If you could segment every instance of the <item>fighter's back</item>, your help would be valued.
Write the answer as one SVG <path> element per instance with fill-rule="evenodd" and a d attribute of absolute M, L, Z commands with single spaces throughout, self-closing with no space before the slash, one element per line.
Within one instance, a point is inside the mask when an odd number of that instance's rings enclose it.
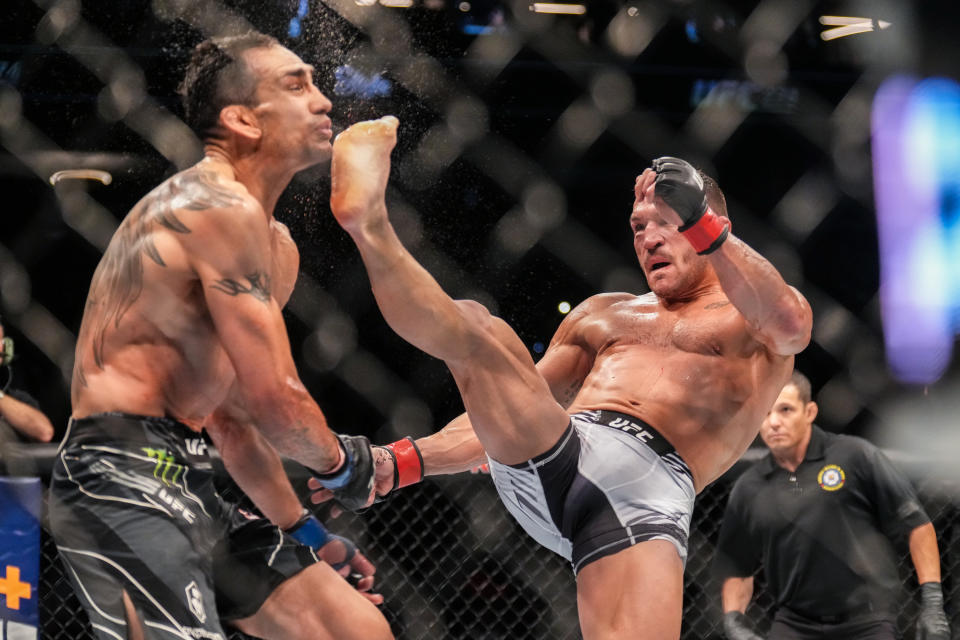
<path fill-rule="evenodd" d="M 143 415 L 170 416 L 195 426 L 222 401 L 234 378 L 234 370 L 218 339 L 193 262 L 193 255 L 204 242 L 203 234 L 210 234 L 209 224 L 198 224 L 209 211 L 250 208 L 252 199 L 238 183 L 221 179 L 215 172 L 197 166 L 176 174 L 145 196 L 122 221 L 93 276 L 77 344 L 72 389 L 73 416 L 78 418 L 111 410 Z"/>

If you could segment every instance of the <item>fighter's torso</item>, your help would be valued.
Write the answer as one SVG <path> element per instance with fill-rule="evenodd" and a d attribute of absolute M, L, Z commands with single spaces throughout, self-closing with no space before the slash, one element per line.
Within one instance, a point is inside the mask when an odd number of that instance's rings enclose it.
<path fill-rule="evenodd" d="M 199 244 L 194 236 L 189 249 L 183 241 L 187 234 L 195 233 L 197 220 L 208 208 L 238 206 L 251 197 L 239 183 L 219 179 L 209 170 L 192 168 L 173 176 L 142 199 L 121 223 L 94 274 L 77 343 L 72 389 L 73 416 L 78 417 L 109 411 L 172 417 L 196 428 L 223 400 L 235 378 L 233 366 L 219 341 L 191 255 Z M 282 306 L 290 296 L 297 276 L 299 255 L 285 225 L 264 217 L 264 224 L 270 224 L 272 294 Z"/>
<path fill-rule="evenodd" d="M 569 410 L 611 409 L 640 417 L 656 428 L 671 442 L 693 471 L 698 491 L 732 465 L 754 438 L 765 415 L 792 370 L 793 358 L 774 355 L 752 336 L 741 313 L 718 291 L 685 303 L 665 307 L 653 294 L 637 297 L 625 295 L 582 320 L 576 332 L 596 355 L 593 366 Z"/>

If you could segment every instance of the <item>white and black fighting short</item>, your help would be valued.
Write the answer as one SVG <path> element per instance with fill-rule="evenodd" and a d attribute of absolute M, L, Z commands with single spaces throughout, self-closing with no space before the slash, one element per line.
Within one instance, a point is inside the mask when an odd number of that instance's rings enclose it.
<path fill-rule="evenodd" d="M 128 637 L 121 592 L 125 590 L 137 608 L 147 639 L 226 639 L 221 621 L 252 616 L 278 584 L 319 560 L 312 549 L 296 542 L 267 520 L 244 511 L 220 497 L 214 486 L 214 469 L 204 437 L 172 419 L 109 413 L 72 421 L 56 461 L 50 491 L 50 523 L 59 552 L 75 590 L 90 619 L 96 637 L 102 640 Z"/>
<path fill-rule="evenodd" d="M 689 528 L 696 493 L 689 468 L 666 440 L 649 425 L 632 416 L 605 410 L 572 414 L 570 424 L 557 443 L 546 452 L 522 464 L 506 465 L 490 460 L 491 473 L 502 502 L 527 533 L 542 545 L 571 561 L 575 573 L 589 563 L 644 541 L 661 539 L 673 542 L 682 560 L 686 562 Z"/>

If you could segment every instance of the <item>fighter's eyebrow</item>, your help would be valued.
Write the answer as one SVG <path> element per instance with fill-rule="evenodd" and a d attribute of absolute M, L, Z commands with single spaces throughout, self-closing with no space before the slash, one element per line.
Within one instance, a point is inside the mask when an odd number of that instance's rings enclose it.
<path fill-rule="evenodd" d="M 295 77 L 304 78 L 308 76 L 313 76 L 315 69 L 312 65 L 302 65 L 289 69 L 282 74 L 282 77 Z"/>

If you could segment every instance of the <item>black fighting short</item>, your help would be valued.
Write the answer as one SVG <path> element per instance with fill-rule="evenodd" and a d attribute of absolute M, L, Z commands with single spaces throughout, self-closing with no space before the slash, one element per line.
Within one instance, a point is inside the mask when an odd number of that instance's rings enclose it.
<path fill-rule="evenodd" d="M 77 594 L 85 608 L 98 639 L 127 638 L 121 591 L 126 590 L 138 611 L 147 638 L 188 638 L 225 639 L 221 621 L 253 615 L 279 583 L 319 560 L 311 548 L 300 545 L 267 520 L 244 511 L 222 499 L 214 487 L 214 471 L 207 444 L 201 435 L 172 419 L 109 413 L 72 421 L 54 467 L 50 496 L 50 521 L 56 543 Z"/>

